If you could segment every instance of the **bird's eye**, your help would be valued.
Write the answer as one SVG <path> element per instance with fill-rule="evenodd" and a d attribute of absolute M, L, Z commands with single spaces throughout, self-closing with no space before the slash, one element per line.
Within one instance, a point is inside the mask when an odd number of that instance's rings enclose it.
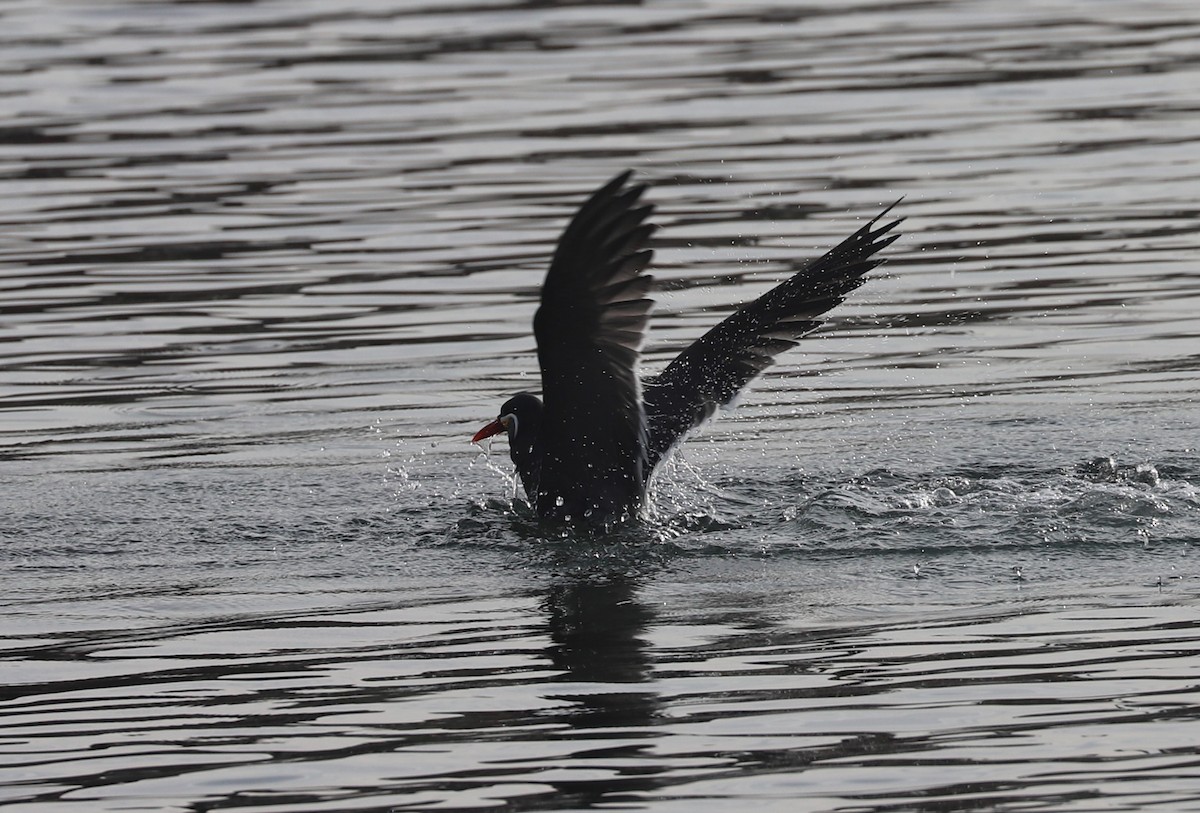
<path fill-rule="evenodd" d="M 517 417 L 514 413 L 507 413 L 499 418 L 500 421 L 510 433 L 512 437 L 518 436 L 519 424 Z"/>

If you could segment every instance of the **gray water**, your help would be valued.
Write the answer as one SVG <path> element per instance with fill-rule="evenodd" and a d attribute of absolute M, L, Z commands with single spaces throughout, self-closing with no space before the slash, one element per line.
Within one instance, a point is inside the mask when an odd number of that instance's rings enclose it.
<path fill-rule="evenodd" d="M 178 2 L 7 0 L 0 13 L 0 803 L 13 811 L 763 810 L 1200 810 L 1200 453 L 1200 12 L 1193 2 L 854 2 L 850 3 Z M 540 527 L 515 495 L 503 440 L 486 452 L 467 442 L 513 390 L 538 387 L 530 324 L 547 258 L 567 216 L 593 188 L 628 166 L 652 186 L 660 294 L 643 365 L 651 373 L 738 303 L 754 297 L 902 196 L 903 238 L 887 250 L 888 264 L 662 472 L 645 522 L 605 538 Z"/>

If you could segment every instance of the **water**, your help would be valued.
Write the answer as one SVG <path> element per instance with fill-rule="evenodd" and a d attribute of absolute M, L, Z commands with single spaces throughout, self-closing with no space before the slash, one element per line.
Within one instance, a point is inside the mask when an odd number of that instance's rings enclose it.
<path fill-rule="evenodd" d="M 1200 810 L 1200 751 L 1196 744 L 1200 511 L 1197 53 L 1200 15 L 1191 3 L 528 4 L 12 2 L 0 6 L 0 411 L 0 803 L 15 811 L 636 810 Z M 724 416 L 690 441 L 657 483 L 652 517 L 610 538 L 582 537 L 540 527 L 513 497 L 503 441 L 486 455 L 466 442 L 511 391 L 537 386 L 530 323 L 546 258 L 565 218 L 590 190 L 628 166 L 650 182 L 660 225 L 655 273 L 663 284 L 644 363 L 653 372 L 715 320 L 903 195 L 904 237 L 887 251 L 890 263 Z"/>

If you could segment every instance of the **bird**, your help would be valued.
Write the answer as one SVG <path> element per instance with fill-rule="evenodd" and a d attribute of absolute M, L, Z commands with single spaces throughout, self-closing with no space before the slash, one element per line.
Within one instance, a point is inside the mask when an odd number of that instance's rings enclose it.
<path fill-rule="evenodd" d="M 646 247 L 657 226 L 647 222 L 655 207 L 642 202 L 647 184 L 631 184 L 632 169 L 613 177 L 586 200 L 566 225 L 551 259 L 533 322 L 542 387 L 541 398 L 530 392 L 518 392 L 501 405 L 498 417 L 473 434 L 472 443 L 505 433 L 510 455 L 530 505 L 540 520 L 609 527 L 636 518 L 645 506 L 650 477 L 680 441 L 774 362 L 777 356 L 820 325 L 819 317 L 843 301 L 883 259 L 874 256 L 897 239 L 902 218 L 880 223 L 897 203 L 893 203 L 835 247 L 710 329 L 654 376 L 640 382 L 637 367 L 652 305 L 653 278 L 646 272 L 654 252 Z"/>

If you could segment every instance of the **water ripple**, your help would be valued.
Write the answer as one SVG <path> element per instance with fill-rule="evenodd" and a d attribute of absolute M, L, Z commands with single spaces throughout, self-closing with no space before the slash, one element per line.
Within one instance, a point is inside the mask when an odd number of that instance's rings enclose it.
<path fill-rule="evenodd" d="M 1179 0 L 1125 4 L 857 1 L 848 5 L 523 3 L 13 2 L 0 8 L 0 188 L 0 535 L 1 801 L 17 810 L 311 810 L 592 808 L 909 810 L 930 808 L 1177 809 L 1197 805 L 1193 620 L 1200 504 L 1195 419 L 1198 377 L 1196 9 Z M 637 168 L 658 208 L 655 273 L 661 287 L 643 364 L 652 373 L 722 315 L 781 280 L 899 197 L 905 233 L 874 277 L 720 419 L 696 435 L 657 480 L 650 516 L 610 538 L 582 538 L 539 526 L 517 496 L 501 442 L 486 458 L 466 441 L 510 390 L 537 388 L 531 321 L 547 258 L 565 219 L 588 191 L 624 167 Z"/>

